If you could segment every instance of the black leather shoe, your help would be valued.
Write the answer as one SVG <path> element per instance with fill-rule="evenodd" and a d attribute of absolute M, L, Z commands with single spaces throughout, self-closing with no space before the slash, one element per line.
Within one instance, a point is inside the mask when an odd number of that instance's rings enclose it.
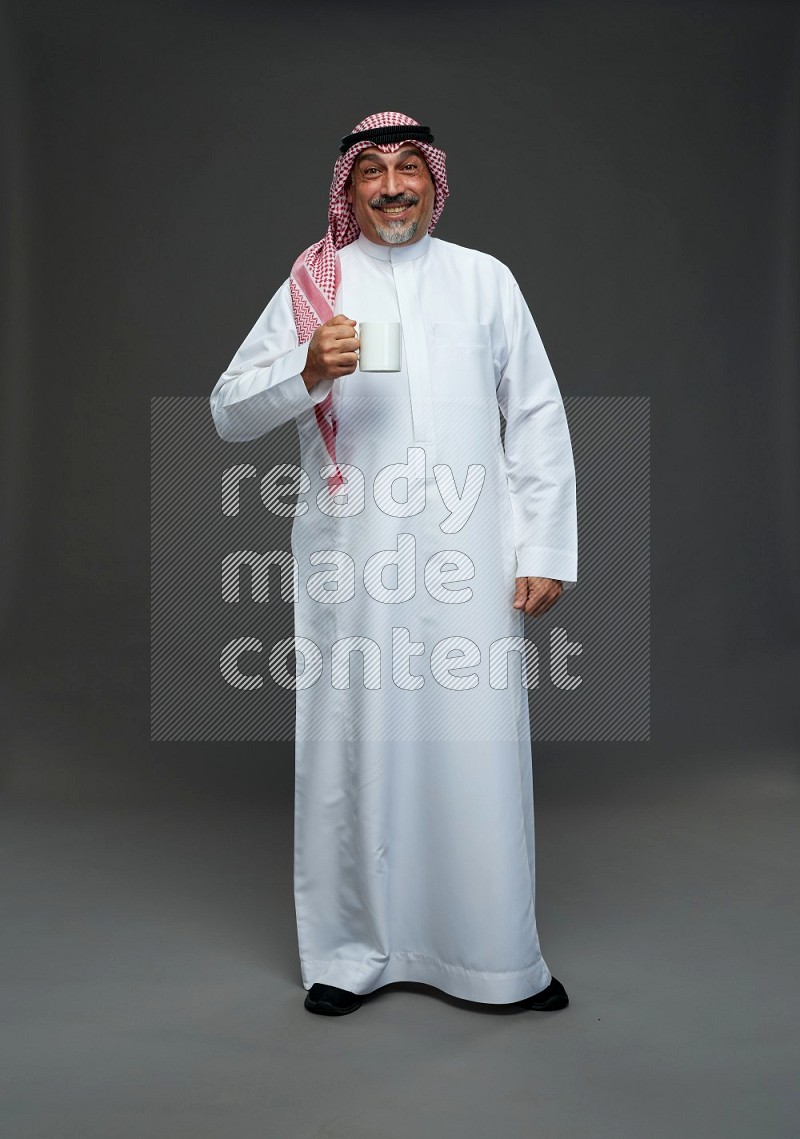
<path fill-rule="evenodd" d="M 566 991 L 560 981 L 553 977 L 550 983 L 545 989 L 521 1002 L 527 1009 L 538 1011 L 555 1011 L 565 1007 L 570 1003 Z"/>
<path fill-rule="evenodd" d="M 330 1016 L 343 1015 L 357 1010 L 362 1005 L 362 998 L 358 995 L 340 988 L 319 983 L 314 983 L 308 992 L 303 1006 L 311 1012 Z"/>

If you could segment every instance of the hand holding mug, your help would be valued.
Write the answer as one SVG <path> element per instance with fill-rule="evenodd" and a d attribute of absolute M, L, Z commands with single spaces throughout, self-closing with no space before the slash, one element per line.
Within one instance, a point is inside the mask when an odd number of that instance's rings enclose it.
<path fill-rule="evenodd" d="M 356 321 L 339 314 L 316 329 L 309 343 L 306 365 L 301 374 L 309 392 L 321 379 L 335 379 L 354 372 L 358 363 L 357 351 L 359 347 L 359 341 L 355 333 Z"/>

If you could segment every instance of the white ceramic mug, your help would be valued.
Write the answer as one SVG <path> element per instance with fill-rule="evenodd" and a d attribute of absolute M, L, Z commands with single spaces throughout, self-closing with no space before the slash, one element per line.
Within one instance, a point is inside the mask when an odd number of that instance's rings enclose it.
<path fill-rule="evenodd" d="M 402 352 L 401 323 L 397 322 L 358 322 L 359 352 L 359 370 L 367 372 L 396 372 L 401 370 Z"/>

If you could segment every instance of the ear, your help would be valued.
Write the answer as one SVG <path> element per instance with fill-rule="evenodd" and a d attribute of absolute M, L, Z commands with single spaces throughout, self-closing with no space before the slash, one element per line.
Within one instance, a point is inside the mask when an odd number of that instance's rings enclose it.
<path fill-rule="evenodd" d="M 353 188 L 352 171 L 348 178 L 347 182 L 345 186 L 345 192 L 348 203 L 352 205 L 353 201 Z"/>

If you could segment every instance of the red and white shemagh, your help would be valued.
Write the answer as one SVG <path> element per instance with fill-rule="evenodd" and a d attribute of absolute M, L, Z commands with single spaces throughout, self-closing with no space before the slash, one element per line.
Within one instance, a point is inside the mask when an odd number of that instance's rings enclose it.
<path fill-rule="evenodd" d="M 290 285 L 294 318 L 300 344 L 309 341 L 317 327 L 332 319 L 336 293 L 340 279 L 338 251 L 357 239 L 360 231 L 352 208 L 346 197 L 345 187 L 355 159 L 360 152 L 371 147 L 384 153 L 391 153 L 410 142 L 424 155 L 434 183 L 434 204 L 428 232 L 432 232 L 439 219 L 449 193 L 446 175 L 446 157 L 444 151 L 425 141 L 409 140 L 388 144 L 376 144 L 369 138 L 369 132 L 388 126 L 421 126 L 416 120 L 397 112 L 382 112 L 367 117 L 353 129 L 353 133 L 364 133 L 364 140 L 353 143 L 336 161 L 330 192 L 328 217 L 329 227 L 323 238 L 300 254 L 291 270 Z M 335 493 L 344 480 L 336 462 L 335 448 L 336 422 L 333 412 L 332 392 L 314 406 L 318 425 L 335 471 L 328 479 L 328 489 Z"/>

